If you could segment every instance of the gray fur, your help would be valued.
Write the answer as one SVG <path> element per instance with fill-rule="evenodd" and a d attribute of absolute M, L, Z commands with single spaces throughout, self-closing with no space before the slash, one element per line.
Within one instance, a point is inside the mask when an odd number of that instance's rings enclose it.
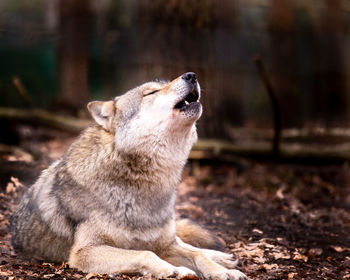
<path fill-rule="evenodd" d="M 200 103 L 190 105 L 188 111 L 178 111 L 174 106 L 195 88 L 200 93 L 199 84 L 190 84 L 180 77 L 171 82 L 150 82 L 131 90 L 125 94 L 107 102 L 94 101 L 89 103 L 88 107 L 96 123 L 84 131 L 62 158 L 51 165 L 28 190 L 11 219 L 12 242 L 16 251 L 28 257 L 58 262 L 68 261 L 71 266 L 87 272 L 109 273 L 116 272 L 130 272 L 151 273 L 159 278 L 176 274 L 183 276 L 195 273 L 187 268 L 174 266 L 182 254 L 201 255 L 202 260 L 193 268 L 200 275 L 212 275 L 214 268 L 219 270 L 221 276 L 217 279 L 236 278 L 237 272 L 230 272 L 211 260 L 216 257 L 217 262 L 230 266 L 229 255 L 214 251 L 197 251 L 185 246 L 176 235 L 175 214 L 176 187 L 180 180 L 183 167 L 186 161 L 191 148 L 197 139 L 195 123 L 203 111 Z M 198 229 L 205 236 L 198 239 L 200 243 L 215 243 L 210 234 Z M 199 268 L 207 264 L 211 269 Z M 146 94 L 157 89 L 156 94 Z M 181 230 L 186 231 L 186 226 L 182 225 Z M 188 266 L 194 265 L 193 259 Z M 161 260 L 159 256 L 170 261 Z"/>

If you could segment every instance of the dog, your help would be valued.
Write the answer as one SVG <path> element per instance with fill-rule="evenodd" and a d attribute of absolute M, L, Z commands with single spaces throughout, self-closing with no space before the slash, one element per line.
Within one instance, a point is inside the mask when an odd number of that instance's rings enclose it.
<path fill-rule="evenodd" d="M 94 101 L 86 105 L 95 123 L 87 128 L 71 146 L 63 157 L 50 165 L 27 191 L 11 219 L 12 243 L 16 251 L 26 257 L 55 262 L 67 261 L 71 267 L 90 273 L 149 273 L 158 278 L 196 276 L 202 279 L 247 279 L 243 273 L 235 269 L 236 264 L 232 255 L 211 249 L 198 248 L 192 245 L 210 248 L 214 247 L 216 240 L 210 233 L 191 222 L 182 220 L 175 222 L 176 187 L 180 181 L 183 169 L 192 146 L 197 141 L 196 122 L 202 114 L 202 106 L 200 102 L 200 86 L 194 73 L 188 72 L 170 82 L 162 81 L 153 81 L 145 83 L 110 101 Z"/>

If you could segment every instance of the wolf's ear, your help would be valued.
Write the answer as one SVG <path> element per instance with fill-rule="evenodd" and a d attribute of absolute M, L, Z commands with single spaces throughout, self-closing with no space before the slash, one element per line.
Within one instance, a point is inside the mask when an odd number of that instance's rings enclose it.
<path fill-rule="evenodd" d="M 88 103 L 87 107 L 96 123 L 102 126 L 104 129 L 109 130 L 111 129 L 112 121 L 114 114 L 115 109 L 114 102 L 115 101 L 109 101 L 105 102 L 99 101 L 95 101 Z"/>

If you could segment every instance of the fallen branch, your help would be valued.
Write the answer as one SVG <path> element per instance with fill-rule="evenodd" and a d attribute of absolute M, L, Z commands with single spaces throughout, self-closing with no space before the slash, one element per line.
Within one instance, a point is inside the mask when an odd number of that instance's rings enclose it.
<path fill-rule="evenodd" d="M 231 157 L 240 156 L 261 159 L 271 159 L 271 148 L 268 141 L 248 144 L 235 144 L 231 142 L 212 139 L 200 139 L 193 148 L 190 154 L 190 159 L 201 160 L 215 160 L 220 159 L 225 160 Z M 336 145 L 332 144 L 328 145 L 320 145 L 309 143 L 308 145 L 292 142 L 294 143 L 285 143 L 281 144 L 279 156 L 278 160 L 309 162 L 322 163 L 332 162 L 339 163 L 350 160 L 350 144 L 346 143 Z M 91 122 L 87 120 L 83 120 L 72 117 L 54 114 L 40 109 L 35 109 L 29 110 L 10 108 L 0 108 L 0 119 L 7 119 L 12 122 L 18 122 L 58 129 L 76 134 L 87 127 Z M 329 137 L 346 134 L 338 129 L 329 131 Z M 286 138 L 291 137 L 287 133 Z M 292 135 L 295 136 L 295 131 Z"/>
<path fill-rule="evenodd" d="M 273 156 L 277 158 L 279 157 L 280 149 L 281 127 L 281 117 L 278 99 L 272 86 L 270 80 L 266 71 L 264 65 L 260 56 L 256 56 L 255 59 L 255 63 L 259 74 L 262 79 L 267 91 L 269 98 L 271 102 L 273 112 L 274 128 L 274 135 L 273 139 L 272 148 Z"/>
<path fill-rule="evenodd" d="M 17 160 L 28 162 L 32 162 L 34 160 L 34 156 L 28 152 L 21 148 L 16 146 L 11 145 L 7 145 L 3 144 L 0 143 L 0 154 L 12 154 L 16 161 Z"/>
<path fill-rule="evenodd" d="M 0 107 L 0 119 L 7 119 L 14 122 L 19 122 L 26 123 L 34 125 L 39 125 L 62 130 L 73 133 L 78 133 L 89 125 L 91 121 L 83 120 L 72 117 L 55 114 L 45 111 L 41 109 L 34 109 L 28 110 L 13 108 L 8 108 Z"/>
<path fill-rule="evenodd" d="M 215 139 L 200 139 L 196 145 L 193 148 L 190 154 L 190 159 L 199 160 L 232 160 L 237 156 L 265 160 L 271 160 L 271 150 L 269 142 L 261 143 L 260 144 L 252 143 L 249 145 L 235 144 L 231 142 L 217 140 Z M 293 143 L 285 143 L 281 145 L 278 160 L 280 161 L 295 162 L 319 164 L 330 163 L 343 163 L 350 160 L 350 144 L 334 145 L 324 145 L 310 144 L 306 145 Z"/>

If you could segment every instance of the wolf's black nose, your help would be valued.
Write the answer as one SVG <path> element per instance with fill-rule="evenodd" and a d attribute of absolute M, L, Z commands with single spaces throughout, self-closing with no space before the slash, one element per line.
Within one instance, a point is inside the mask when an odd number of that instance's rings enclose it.
<path fill-rule="evenodd" d="M 191 83 L 193 84 L 197 82 L 196 74 L 192 72 L 188 72 L 186 73 L 182 76 L 182 80 L 183 78 L 186 82 Z"/>

